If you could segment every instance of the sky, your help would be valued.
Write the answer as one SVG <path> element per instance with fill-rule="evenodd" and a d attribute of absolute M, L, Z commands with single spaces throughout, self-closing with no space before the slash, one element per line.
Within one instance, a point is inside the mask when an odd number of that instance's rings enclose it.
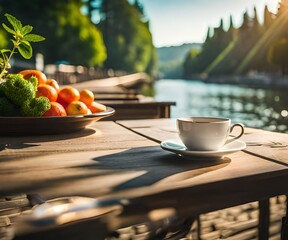
<path fill-rule="evenodd" d="M 224 27 L 228 27 L 230 15 L 232 16 L 235 27 L 239 27 L 242 22 L 243 12 L 248 11 L 249 16 L 254 16 L 253 8 L 256 6 L 259 21 L 263 23 L 263 18 L 264 6 L 267 5 L 269 10 L 274 13 L 277 13 L 278 3 L 279 0 L 141 0 L 146 15 L 150 23 L 150 31 L 152 32 L 153 42 L 156 47 L 171 46 L 180 45 L 184 43 L 203 42 L 207 35 L 208 27 L 218 27 L 222 18 L 224 22 Z"/>

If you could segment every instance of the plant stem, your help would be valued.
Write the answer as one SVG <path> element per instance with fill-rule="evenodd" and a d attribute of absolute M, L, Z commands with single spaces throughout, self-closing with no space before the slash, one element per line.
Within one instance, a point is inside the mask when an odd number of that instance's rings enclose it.
<path fill-rule="evenodd" d="M 16 49 L 16 47 L 14 44 L 12 51 L 11 51 L 9 56 L 6 62 L 4 58 L 4 62 L 5 61 L 4 67 L 1 72 L 0 75 L 0 82 L 3 82 L 3 79 L 2 78 L 5 73 L 7 67 L 10 61 L 12 56 L 14 53 Z"/>

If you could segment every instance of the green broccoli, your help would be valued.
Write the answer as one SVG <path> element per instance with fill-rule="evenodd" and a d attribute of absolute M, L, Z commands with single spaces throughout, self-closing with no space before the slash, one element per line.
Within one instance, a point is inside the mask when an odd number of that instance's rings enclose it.
<path fill-rule="evenodd" d="M 36 94 L 36 90 L 34 86 L 31 82 L 24 79 L 22 75 L 18 74 L 11 74 L 7 75 L 7 78 L 4 83 L 1 83 L 5 96 L 15 104 L 19 106 L 20 106 L 25 102 L 30 101 L 35 98 Z"/>
<path fill-rule="evenodd" d="M 27 81 L 31 83 L 33 85 L 35 92 L 37 92 L 38 84 L 38 80 L 35 76 L 31 76 Z"/>
<path fill-rule="evenodd" d="M 21 107 L 21 111 L 23 116 L 27 116 L 38 117 L 43 115 L 46 111 L 50 109 L 51 105 L 49 99 L 45 97 L 41 96 L 37 98 L 33 98 L 32 100 L 25 101 Z"/>
<path fill-rule="evenodd" d="M 14 104 L 5 97 L 0 96 L 0 116 L 20 116 L 20 111 L 19 107 Z"/>

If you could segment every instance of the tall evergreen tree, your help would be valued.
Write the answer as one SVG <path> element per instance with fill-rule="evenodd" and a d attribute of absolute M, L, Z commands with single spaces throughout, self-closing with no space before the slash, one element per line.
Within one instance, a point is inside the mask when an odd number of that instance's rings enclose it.
<path fill-rule="evenodd" d="M 247 11 L 245 11 L 243 15 L 243 22 L 240 28 L 242 30 L 246 30 L 250 27 L 251 23 L 250 18 Z"/>
<path fill-rule="evenodd" d="M 254 28 L 255 26 L 259 27 L 260 24 L 258 18 L 257 10 L 255 6 L 254 7 L 254 13 L 253 24 Z"/>
<path fill-rule="evenodd" d="M 252 17 L 250 17 L 250 31 L 254 32 L 253 33 L 253 36 L 256 36 L 258 39 L 259 35 L 258 37 L 259 31 L 260 31 L 262 27 L 259 21 L 258 16 L 257 9 L 254 5 L 254 16 Z"/>
<path fill-rule="evenodd" d="M 138 1 L 140 0 L 135 0 L 134 6 L 136 10 L 137 9 L 141 14 L 142 15 L 144 16 L 144 10 L 143 5 Z"/>
<path fill-rule="evenodd" d="M 99 26 L 102 31 L 108 55 L 107 61 L 105 63 L 105 67 L 117 70 L 123 70 L 129 72 L 140 72 L 142 71 L 152 73 L 156 62 L 156 52 L 152 42 L 152 36 L 149 30 L 149 26 L 148 22 L 143 22 L 143 16 L 142 11 L 139 11 L 139 7 L 136 8 L 126 0 L 102 0 L 101 8 L 100 12 L 101 16 L 101 20 Z"/>
<path fill-rule="evenodd" d="M 234 30 L 234 26 L 233 19 L 232 15 L 230 15 L 229 20 L 229 30 Z"/>
<path fill-rule="evenodd" d="M 237 38 L 238 32 L 236 28 L 235 29 L 232 15 L 230 15 L 229 22 L 229 28 L 227 34 L 228 38 L 234 40 Z"/>
<path fill-rule="evenodd" d="M 272 15 L 268 9 L 267 5 L 265 5 L 264 12 L 264 26 L 265 28 L 269 27 L 273 20 L 272 19 Z"/>
<path fill-rule="evenodd" d="M 208 28 L 206 37 L 205 42 L 209 40 L 211 37 L 211 30 L 209 26 Z"/>

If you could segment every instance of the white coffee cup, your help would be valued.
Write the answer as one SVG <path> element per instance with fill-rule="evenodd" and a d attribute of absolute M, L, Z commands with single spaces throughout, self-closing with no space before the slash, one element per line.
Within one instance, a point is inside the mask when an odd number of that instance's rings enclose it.
<path fill-rule="evenodd" d="M 200 151 L 213 151 L 218 150 L 225 145 L 241 137 L 244 133 L 244 128 L 243 124 L 239 123 L 231 124 L 231 120 L 228 118 L 199 117 L 198 117 L 192 117 L 188 118 L 177 118 L 177 125 L 179 133 L 179 136 L 183 143 L 189 150 Z M 239 127 L 241 131 L 239 135 L 235 136 L 231 136 L 229 135 L 235 127 Z"/>

